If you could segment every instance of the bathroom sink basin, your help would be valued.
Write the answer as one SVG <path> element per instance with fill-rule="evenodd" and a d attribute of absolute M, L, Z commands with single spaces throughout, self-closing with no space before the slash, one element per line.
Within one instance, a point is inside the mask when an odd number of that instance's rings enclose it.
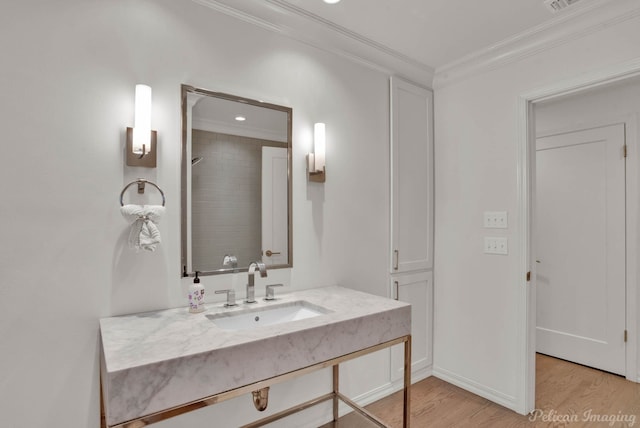
<path fill-rule="evenodd" d="M 278 324 L 310 318 L 329 313 L 329 310 L 302 300 L 284 303 L 271 305 L 267 307 L 251 308 L 245 310 L 208 315 L 206 316 L 220 328 L 227 330 L 244 330 L 258 327 Z"/>

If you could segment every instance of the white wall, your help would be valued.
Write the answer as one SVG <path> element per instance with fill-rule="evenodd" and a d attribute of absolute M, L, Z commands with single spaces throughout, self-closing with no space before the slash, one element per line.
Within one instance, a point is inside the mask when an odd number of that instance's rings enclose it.
<path fill-rule="evenodd" d="M 640 39 L 640 19 L 636 16 L 613 26 L 603 26 L 597 31 L 578 39 L 574 38 L 496 69 L 484 72 L 461 82 L 447 84 L 446 77 L 435 92 L 436 233 L 435 238 L 435 306 L 434 373 L 516 410 L 524 411 L 524 396 L 518 382 L 522 377 L 518 363 L 519 340 L 517 326 L 521 315 L 518 311 L 517 289 L 522 283 L 522 278 L 518 278 L 517 229 L 519 220 L 517 216 L 518 200 L 517 171 L 519 131 L 518 126 L 518 104 L 519 96 L 583 74 L 637 58 Z M 506 256 L 491 256 L 482 254 L 483 237 L 498 233 L 482 229 L 482 213 L 488 210 L 505 210 L 509 212 L 509 229 L 500 233 L 509 238 L 510 254 Z"/>
<path fill-rule="evenodd" d="M 388 204 L 388 76 L 222 15 L 187 0 L 64 1 L 28 0 L 5 5 L 0 16 L 0 49 L 3 65 L 0 74 L 2 153 L 0 157 L 0 370 L 0 426 L 9 427 L 99 427 L 98 318 L 106 316 L 185 305 L 187 281 L 179 280 L 180 204 L 180 84 L 184 83 L 293 107 L 293 163 L 294 269 L 270 272 L 268 280 L 299 288 L 338 284 L 386 296 L 389 213 Z M 124 185 L 138 177 L 148 178 L 165 189 L 168 213 L 160 226 L 163 242 L 157 252 L 136 254 L 125 247 L 127 225 L 119 214 L 118 196 Z M 158 168 L 150 170 L 126 167 L 123 160 L 125 126 L 132 126 L 134 84 L 148 83 L 154 90 L 152 127 L 158 130 Z M 200 426 L 216 420 L 232 426 L 257 417 L 249 398 L 243 397 L 161 423 L 159 427 Z M 327 122 L 327 184 L 307 185 L 303 158 L 310 147 L 313 121 Z M 273 389 L 271 406 L 274 410 L 311 393 L 329 391 L 329 376 L 319 375 Z M 363 376 L 347 375 L 351 392 L 362 393 L 388 380 L 388 357 L 373 356 L 382 365 L 363 372 Z M 203 278 L 209 298 L 214 289 L 244 285 L 244 276 Z M 150 202 L 156 202 L 157 194 L 148 192 Z"/>
<path fill-rule="evenodd" d="M 583 92 L 535 104 L 535 120 L 536 136 L 548 135 L 555 132 L 565 132 L 569 130 L 577 130 L 597 126 L 633 121 L 640 113 L 640 77 L 634 77 Z"/>

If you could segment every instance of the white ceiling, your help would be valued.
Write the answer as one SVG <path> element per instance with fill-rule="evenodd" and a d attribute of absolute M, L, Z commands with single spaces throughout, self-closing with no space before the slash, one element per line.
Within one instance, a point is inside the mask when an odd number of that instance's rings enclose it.
<path fill-rule="evenodd" d="M 494 44 L 556 17 L 544 5 L 543 0 L 343 0 L 334 5 L 329 5 L 320 0 L 286 0 L 286 2 L 296 6 L 399 52 L 435 69 L 476 51 Z M 561 13 L 577 8 L 590 0 L 582 0 Z"/>

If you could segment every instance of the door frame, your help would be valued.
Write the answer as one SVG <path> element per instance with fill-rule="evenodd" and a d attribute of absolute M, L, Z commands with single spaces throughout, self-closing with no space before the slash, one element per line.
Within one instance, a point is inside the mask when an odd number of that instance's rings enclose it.
<path fill-rule="evenodd" d="M 531 413 L 535 408 L 536 302 L 536 278 L 534 230 L 535 194 L 535 130 L 534 105 L 539 102 L 555 99 L 567 95 L 585 91 L 630 78 L 640 76 L 640 58 L 569 79 L 560 81 L 522 94 L 518 97 L 517 185 L 517 216 L 516 247 L 518 263 L 518 312 L 517 326 L 518 348 L 517 410 L 523 414 Z M 637 148 L 637 142 L 640 137 L 637 117 L 631 123 L 627 122 L 626 139 L 628 154 L 626 165 L 626 271 L 626 325 L 629 332 L 626 350 L 626 379 L 640 383 L 640 377 L 637 371 L 637 321 L 636 312 L 637 286 L 636 260 L 639 253 L 636 242 L 638 234 L 637 221 L 639 217 L 637 204 L 627 203 L 634 198 L 627 195 L 639 195 L 638 174 L 640 159 Z M 527 272 L 531 272 L 531 280 L 527 281 Z"/>

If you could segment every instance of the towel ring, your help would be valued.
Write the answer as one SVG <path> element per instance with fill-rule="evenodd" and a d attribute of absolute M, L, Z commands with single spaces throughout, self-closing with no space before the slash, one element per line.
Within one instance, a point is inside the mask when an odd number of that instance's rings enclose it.
<path fill-rule="evenodd" d="M 147 183 L 155 187 L 160 193 L 162 197 L 162 206 L 165 206 L 165 197 L 164 193 L 161 188 L 154 183 L 148 180 L 144 179 L 138 179 L 131 182 L 124 187 L 120 195 L 120 202 L 121 206 L 124 206 L 123 199 L 124 194 L 129 187 L 134 184 L 138 184 L 138 193 L 144 193 L 145 185 Z"/>

